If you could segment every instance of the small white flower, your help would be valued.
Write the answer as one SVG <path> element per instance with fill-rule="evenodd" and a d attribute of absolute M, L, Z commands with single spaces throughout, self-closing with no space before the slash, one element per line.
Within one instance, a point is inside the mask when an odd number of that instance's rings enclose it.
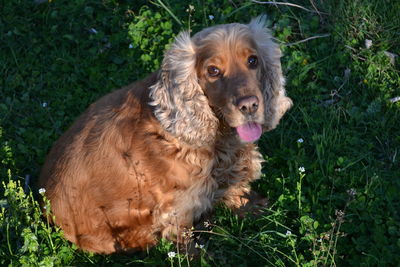
<path fill-rule="evenodd" d="M 300 138 L 296 141 L 299 143 L 303 143 L 305 141 L 301 138 Z"/>
<path fill-rule="evenodd" d="M 133 44 L 129 44 L 129 48 L 131 49 L 134 48 Z"/>
<path fill-rule="evenodd" d="M 399 101 L 400 101 L 400 96 L 395 97 L 388 100 L 392 103 L 395 103 Z"/>
<path fill-rule="evenodd" d="M 286 236 L 289 236 L 293 233 L 289 230 L 286 231 Z"/>
<path fill-rule="evenodd" d="M 352 189 L 347 190 L 347 193 L 351 196 L 353 197 L 356 196 L 357 193 L 355 189 L 354 188 L 350 188 Z"/>
<path fill-rule="evenodd" d="M 365 47 L 368 49 L 372 46 L 373 42 L 371 41 L 373 40 L 365 39 Z"/>
<path fill-rule="evenodd" d="M 43 206 L 43 209 L 46 210 L 47 210 L 47 205 Z"/>
<path fill-rule="evenodd" d="M 213 20 L 214 18 L 214 16 L 212 15 L 210 15 L 208 16 L 210 20 Z"/>
<path fill-rule="evenodd" d="M 303 167 L 299 167 L 299 169 L 298 169 L 300 173 L 304 173 L 305 172 L 305 168 Z"/>
<path fill-rule="evenodd" d="M 43 108 L 46 108 L 48 106 L 47 102 L 43 102 L 42 105 Z"/>
<path fill-rule="evenodd" d="M 93 34 L 97 34 L 98 33 L 96 29 L 92 28 L 91 29 L 90 27 L 89 32 Z"/>
<path fill-rule="evenodd" d="M 168 252 L 168 256 L 169 258 L 173 258 L 176 257 L 176 252 L 172 251 L 170 252 Z"/>
<path fill-rule="evenodd" d="M 195 248 L 198 248 L 203 249 L 204 247 L 204 245 L 202 244 L 199 245 L 198 243 L 195 243 Z"/>
<path fill-rule="evenodd" d="M 39 194 L 44 194 L 46 192 L 45 188 L 41 188 L 37 191 L 39 191 Z"/>

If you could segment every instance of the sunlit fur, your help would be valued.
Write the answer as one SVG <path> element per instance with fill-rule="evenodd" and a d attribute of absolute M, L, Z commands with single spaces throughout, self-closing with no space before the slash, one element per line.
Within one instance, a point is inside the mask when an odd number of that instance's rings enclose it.
<path fill-rule="evenodd" d="M 191 38 L 186 32 L 180 34 L 165 54 L 161 70 L 140 81 L 105 96 L 90 106 L 54 145 L 42 169 L 40 184 L 45 188 L 56 223 L 64 230 L 65 237 L 83 249 L 99 253 L 109 253 L 144 249 L 155 244 L 162 237 L 178 241 L 184 228 L 190 228 L 197 219 L 221 200 L 230 208 L 237 209 L 246 204 L 250 189 L 250 182 L 260 177 L 262 157 L 254 144 L 241 141 L 233 128 L 250 121 L 261 123 L 265 132 L 274 128 L 291 104 L 291 100 L 285 96 L 284 81 L 281 70 L 279 48 L 271 39 L 263 18 L 259 16 L 249 24 L 225 24 L 205 29 Z M 236 100 L 249 95 L 256 95 L 260 100 L 258 111 L 250 116 L 244 116 L 235 105 Z M 213 63 L 223 70 L 224 75 L 217 79 L 207 76 L 206 68 Z M 258 55 L 259 67 L 252 69 L 246 67 L 248 56 L 252 54 Z"/>

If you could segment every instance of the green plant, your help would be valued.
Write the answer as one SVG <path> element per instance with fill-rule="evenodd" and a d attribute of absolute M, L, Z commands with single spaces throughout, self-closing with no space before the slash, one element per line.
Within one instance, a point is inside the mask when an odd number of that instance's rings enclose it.
<path fill-rule="evenodd" d="M 3 181 L 4 196 L 0 213 L 1 250 L 0 250 L 2 265 L 9 263 L 14 265 L 19 264 L 26 266 L 38 265 L 42 266 L 65 265 L 70 264 L 75 256 L 75 247 L 69 245 L 67 241 L 63 238 L 62 232 L 57 228 L 50 225 L 47 221 L 42 219 L 42 212 L 37 201 L 33 197 L 33 193 L 26 194 L 18 181 L 11 179 L 11 171 L 8 173 L 9 179 L 7 183 Z M 43 196 L 43 201 L 48 211 L 50 208 L 50 204 Z M 44 212 L 46 216 L 50 216 L 48 212 Z"/>
<path fill-rule="evenodd" d="M 273 4 L 258 4 L 253 1 L 232 1 L 196 0 L 185 3 L 176 0 L 136 1 L 66 1 L 4 1 L 0 2 L 0 74 L 0 176 L 3 186 L 0 190 L 0 265 L 117 265 L 186 266 L 287 266 L 398 265 L 400 222 L 399 170 L 400 130 L 400 101 L 394 101 L 400 94 L 399 57 L 390 58 L 388 53 L 400 55 L 399 1 L 302 0 L 294 2 L 306 8 Z M 268 13 L 267 23 L 283 50 L 282 64 L 288 93 L 295 105 L 275 130 L 265 134 L 258 144 L 265 159 L 262 178 L 252 186 L 255 190 L 268 197 L 270 205 L 261 216 L 242 219 L 224 207 L 218 207 L 206 230 L 197 230 L 200 258 L 193 259 L 164 239 L 154 248 L 132 255 L 95 255 L 79 251 L 62 237 L 62 232 L 44 220 L 37 201 L 47 201 L 40 195 L 25 191 L 22 187 L 38 192 L 35 183 L 46 154 L 51 145 L 85 108 L 102 95 L 143 77 L 160 66 L 163 52 L 179 31 L 188 30 L 191 34 L 214 24 L 248 21 L 261 13 Z M 168 257 L 169 252 L 178 253 L 173 257 Z"/>
<path fill-rule="evenodd" d="M 130 48 L 137 48 L 132 50 L 132 57 L 139 56 L 141 63 L 138 65 L 143 69 L 148 72 L 154 71 L 159 68 L 161 63 L 160 60 L 164 52 L 172 41 L 174 36 L 172 29 L 172 24 L 163 12 L 162 13 L 153 11 L 146 6 L 143 6 L 140 10 L 138 16 L 135 16 L 133 22 L 128 25 L 128 34 L 131 40 Z M 136 55 L 137 51 L 140 51 L 140 55 Z"/>

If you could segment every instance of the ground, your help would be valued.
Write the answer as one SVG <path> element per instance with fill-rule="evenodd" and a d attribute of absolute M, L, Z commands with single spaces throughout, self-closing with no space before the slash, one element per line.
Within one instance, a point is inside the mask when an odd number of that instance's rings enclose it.
<path fill-rule="evenodd" d="M 0 179 L 3 183 L 0 193 L 0 265 L 133 265 L 168 266 L 172 265 L 213 266 L 293 266 L 347 265 L 356 266 L 399 265 L 400 237 L 400 122 L 400 58 L 400 1 L 348 0 L 301 0 L 280 4 L 263 4 L 256 1 L 218 1 L 202 0 L 182 2 L 177 0 L 135 1 L 105 0 L 101 1 L 29 0 L 1 1 L 0 6 Z M 51 145 L 86 107 L 101 96 L 145 76 L 159 67 L 163 52 L 179 31 L 188 30 L 194 33 L 205 27 L 222 23 L 239 22 L 246 23 L 258 14 L 267 14 L 269 26 L 280 44 L 284 55 L 282 59 L 287 91 L 295 103 L 277 129 L 263 136 L 258 143 L 265 158 L 262 179 L 253 185 L 254 189 L 268 198 L 270 205 L 260 216 L 240 218 L 222 206 L 217 208 L 215 216 L 199 233 L 198 248 L 200 256 L 192 260 L 170 243 L 163 240 L 156 248 L 138 254 L 104 256 L 83 253 L 62 238 L 62 232 L 41 220 L 38 202 L 43 198 L 35 184 L 40 168 Z"/>

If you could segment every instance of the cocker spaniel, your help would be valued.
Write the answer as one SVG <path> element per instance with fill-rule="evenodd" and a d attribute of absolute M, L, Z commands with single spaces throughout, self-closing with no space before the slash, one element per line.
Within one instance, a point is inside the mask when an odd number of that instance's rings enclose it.
<path fill-rule="evenodd" d="M 250 182 L 260 177 L 262 157 L 254 143 L 264 132 L 275 128 L 283 115 L 292 105 L 290 98 L 286 97 L 280 61 L 281 53 L 265 26 L 265 18 L 259 17 L 246 24 L 233 23 L 206 28 L 191 38 L 187 32 L 181 33 L 165 54 L 161 69 L 143 80 L 106 95 L 89 107 L 54 145 L 47 158 L 41 173 L 40 185 L 45 188 L 56 223 L 63 229 L 66 238 L 85 250 L 104 254 L 135 249 L 144 249 L 155 244 L 161 237 L 178 241 L 184 229 L 191 228 L 194 222 L 217 203 L 222 202 L 232 209 L 238 209 L 247 202 L 250 194 Z"/>

